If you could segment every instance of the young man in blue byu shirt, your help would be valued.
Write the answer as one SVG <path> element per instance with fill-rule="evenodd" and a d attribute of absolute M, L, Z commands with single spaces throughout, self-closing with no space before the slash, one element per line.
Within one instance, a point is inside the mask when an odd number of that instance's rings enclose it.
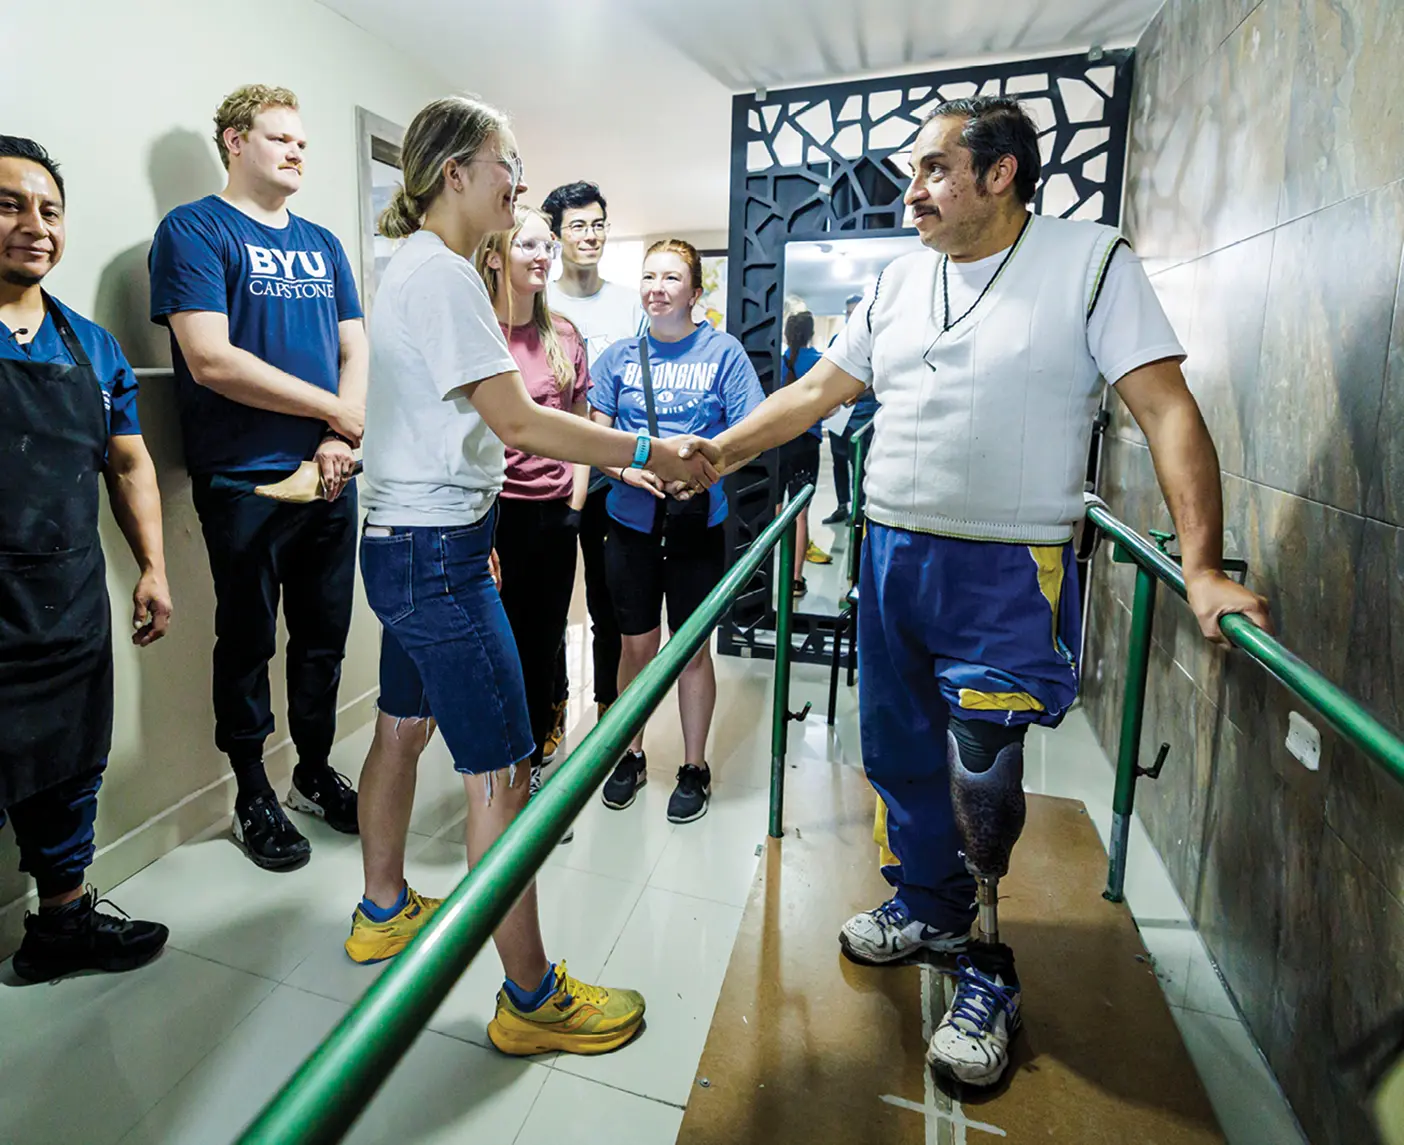
<path fill-rule="evenodd" d="M 83 879 L 93 856 L 98 792 L 110 749 L 114 701 L 111 616 L 99 532 L 99 472 L 107 483 L 112 510 L 141 571 L 133 597 L 133 642 L 143 648 L 164 636 L 172 611 L 165 571 L 160 500 L 154 467 L 141 437 L 133 372 L 112 335 L 46 294 L 40 283 L 62 258 L 65 241 L 63 178 L 43 148 L 29 139 L 0 135 L 0 571 L 0 709 L 7 734 L 0 741 L 0 822 L 13 821 L 22 869 L 35 878 L 40 911 L 25 916 L 23 942 L 12 963 L 16 975 L 36 982 L 87 969 L 129 970 L 153 958 L 167 942 L 166 926 L 99 913 Z"/>
<path fill-rule="evenodd" d="M 287 652 L 288 730 L 299 755 L 288 806 L 324 817 L 335 830 L 357 833 L 357 799 L 348 782 L 330 769 L 340 675 L 353 602 L 357 507 L 351 472 L 363 427 L 368 351 L 356 289 L 342 246 L 330 232 L 288 212 L 285 201 L 301 187 L 305 140 L 295 95 L 285 89 L 250 85 L 227 96 L 215 115 L 215 140 L 230 177 L 223 192 L 177 208 L 162 221 L 150 252 L 152 319 L 170 327 L 187 465 L 207 547 L 217 600 L 212 678 L 217 747 L 229 756 L 237 779 L 234 832 L 256 865 L 277 871 L 305 864 L 311 846 L 280 809 L 263 766 L 263 744 L 275 725 L 269 697 L 268 664 L 275 653 L 279 594 L 289 634 Z M 308 504 L 287 504 L 258 497 L 253 490 L 284 478 L 306 460 L 317 461 L 327 498 Z"/>

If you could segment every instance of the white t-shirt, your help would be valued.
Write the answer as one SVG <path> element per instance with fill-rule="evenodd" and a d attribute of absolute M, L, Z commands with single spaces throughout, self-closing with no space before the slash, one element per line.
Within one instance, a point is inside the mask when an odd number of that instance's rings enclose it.
<path fill-rule="evenodd" d="M 462 391 L 469 384 L 516 369 L 484 283 L 473 266 L 430 232 L 420 231 L 409 237 L 393 255 L 378 286 L 369 331 L 371 349 L 361 492 L 370 525 L 458 527 L 475 523 L 489 511 L 505 480 L 505 448 Z"/>
<path fill-rule="evenodd" d="M 548 303 L 552 311 L 569 319 L 578 328 L 586 343 L 589 365 L 593 367 L 602 352 L 614 341 L 639 335 L 644 331 L 646 323 L 639 292 L 618 284 L 604 281 L 600 290 L 591 296 L 577 297 L 565 294 L 556 281 L 548 284 Z"/>
<path fill-rule="evenodd" d="M 1113 385 L 1136 368 L 1164 358 L 1184 357 L 1183 350 L 1137 255 L 1122 243 L 1113 253 L 1101 291 L 1087 324 L 1088 347 L 1104 378 Z M 1007 249 L 983 260 L 948 263 L 949 315 L 953 323 L 967 313 L 994 277 L 1008 253 Z M 871 347 L 865 305 L 857 308 L 828 353 L 839 366 L 864 381 L 872 382 Z M 945 316 L 939 272 L 931 304 L 938 330 Z M 856 373 L 854 367 L 867 367 L 863 373 Z"/>
<path fill-rule="evenodd" d="M 975 263 L 947 263 L 938 253 L 923 249 L 892 262 L 825 355 L 848 374 L 872 386 L 879 401 L 865 479 L 869 517 L 882 525 L 941 535 L 1032 544 L 1065 542 L 1082 514 L 1088 444 L 1104 378 L 1116 384 L 1132 371 L 1157 360 L 1184 357 L 1181 347 L 1138 259 L 1121 245 L 1112 227 L 1035 215 L 1008 261 L 1004 252 Z"/>

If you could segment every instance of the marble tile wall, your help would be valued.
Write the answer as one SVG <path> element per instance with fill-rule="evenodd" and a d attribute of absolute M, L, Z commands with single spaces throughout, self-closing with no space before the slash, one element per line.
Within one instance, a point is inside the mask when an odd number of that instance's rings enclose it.
<path fill-rule="evenodd" d="M 1167 0 L 1139 43 L 1123 228 L 1145 263 L 1187 350 L 1186 375 L 1218 447 L 1224 487 L 1226 552 L 1249 561 L 1249 584 L 1269 597 L 1281 640 L 1398 729 L 1404 729 L 1404 130 L 1404 21 L 1396 4 L 1379 0 Z M 1207 644 L 1181 600 L 1160 592 L 1141 752 L 1148 764 L 1162 740 L 1172 749 L 1161 780 L 1138 787 L 1137 806 L 1206 942 L 1313 1143 L 1357 1145 L 1374 1140 L 1356 1091 L 1335 1057 L 1393 1009 L 1404 1008 L 1404 791 L 1323 724 L 1320 772 L 1309 772 L 1285 750 L 1288 713 L 1304 706 L 1240 655 Z M 1110 562 L 1106 548 L 1097 556 L 1083 693 L 1093 727 L 1114 756 L 1119 735 L 1133 571 Z M 1118 515 L 1143 530 L 1169 525 L 1143 436 L 1118 402 L 1106 445 L 1101 492 Z"/>

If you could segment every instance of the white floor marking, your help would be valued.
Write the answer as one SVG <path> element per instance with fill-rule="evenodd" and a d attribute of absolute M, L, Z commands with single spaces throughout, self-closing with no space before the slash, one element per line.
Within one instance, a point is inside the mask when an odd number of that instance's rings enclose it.
<path fill-rule="evenodd" d="M 911 1101 L 892 1095 L 882 1095 L 880 1099 L 884 1103 L 923 1114 L 928 1118 L 928 1140 L 934 1140 L 935 1125 L 941 1121 L 950 1121 L 964 1140 L 964 1131 L 966 1127 L 1001 1137 L 1007 1137 L 1007 1132 L 993 1125 L 968 1119 L 961 1113 L 932 1109 Z"/>

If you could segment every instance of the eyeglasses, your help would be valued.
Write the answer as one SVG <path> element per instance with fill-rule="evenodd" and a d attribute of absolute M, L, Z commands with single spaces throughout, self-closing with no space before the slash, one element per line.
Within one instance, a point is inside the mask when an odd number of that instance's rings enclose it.
<path fill-rule="evenodd" d="M 534 259 L 542 256 L 553 260 L 560 252 L 563 246 L 560 242 L 552 240 L 513 240 L 512 247 L 529 259 Z"/>
<path fill-rule="evenodd" d="M 587 222 L 580 219 L 563 227 L 563 232 L 574 239 L 580 239 L 588 233 L 601 236 L 607 236 L 610 230 L 610 224 L 605 220 L 597 220 L 593 222 Z"/>
<path fill-rule="evenodd" d="M 501 165 L 510 175 L 513 187 L 520 185 L 523 179 L 524 171 L 523 162 L 519 154 L 508 157 L 484 158 L 471 158 L 466 162 L 477 163 L 488 163 Z"/>

